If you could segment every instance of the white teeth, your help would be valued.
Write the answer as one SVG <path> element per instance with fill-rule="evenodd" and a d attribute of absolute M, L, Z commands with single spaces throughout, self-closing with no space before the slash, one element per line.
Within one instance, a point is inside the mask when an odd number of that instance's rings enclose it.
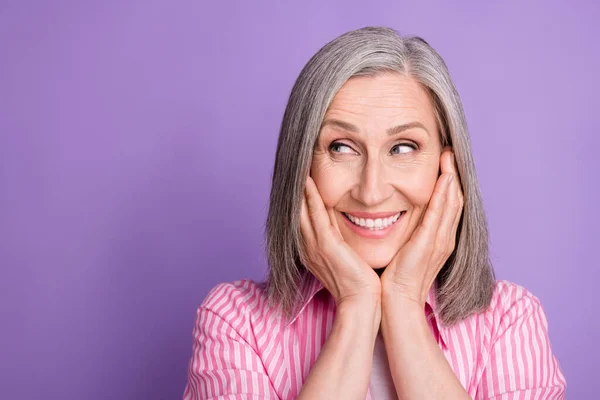
<path fill-rule="evenodd" d="M 372 219 L 357 218 L 349 214 L 344 213 L 348 218 L 350 220 L 356 225 L 372 230 L 379 230 L 384 229 L 390 226 L 397 221 L 401 214 L 401 212 L 391 217 L 382 219 L 380 218 L 374 220 Z"/>

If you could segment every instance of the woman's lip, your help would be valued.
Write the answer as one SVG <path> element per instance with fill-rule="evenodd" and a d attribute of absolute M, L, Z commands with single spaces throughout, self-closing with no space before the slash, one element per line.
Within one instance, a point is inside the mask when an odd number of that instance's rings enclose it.
<path fill-rule="evenodd" d="M 378 230 L 371 230 L 365 227 L 361 227 L 353 223 L 341 212 L 343 218 L 349 226 L 350 229 L 357 234 L 366 238 L 376 239 L 380 239 L 388 235 L 398 224 L 405 214 L 403 211 L 396 221 L 391 225 L 386 228 Z"/>
<path fill-rule="evenodd" d="M 397 215 L 397 214 L 402 211 L 393 211 L 389 212 L 380 212 L 376 213 L 358 212 L 345 212 L 345 213 L 355 217 L 362 218 L 374 219 L 381 218 L 386 218 L 391 217 Z"/>

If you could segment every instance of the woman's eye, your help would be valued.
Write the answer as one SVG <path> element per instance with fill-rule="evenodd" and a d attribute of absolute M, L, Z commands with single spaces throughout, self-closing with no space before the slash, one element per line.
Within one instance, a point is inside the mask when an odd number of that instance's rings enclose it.
<path fill-rule="evenodd" d="M 392 154 L 402 154 L 411 152 L 417 149 L 415 145 L 406 143 L 402 143 L 394 146 L 391 151 Z M 330 151 L 341 154 L 346 153 L 350 153 L 348 154 L 354 153 L 354 150 L 349 146 L 343 143 L 335 142 L 330 145 Z"/>
<path fill-rule="evenodd" d="M 391 151 L 392 154 L 401 154 L 410 152 L 416 150 L 415 146 L 411 144 L 403 143 L 405 144 L 399 144 L 394 146 Z M 394 150 L 396 149 L 400 149 L 396 152 Z"/>
<path fill-rule="evenodd" d="M 352 153 L 352 149 L 348 146 L 342 143 L 332 143 L 330 146 L 330 150 L 336 153 Z"/>

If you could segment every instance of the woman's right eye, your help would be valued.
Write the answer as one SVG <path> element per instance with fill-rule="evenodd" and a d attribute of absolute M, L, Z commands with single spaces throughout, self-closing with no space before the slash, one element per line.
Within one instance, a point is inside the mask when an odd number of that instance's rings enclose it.
<path fill-rule="evenodd" d="M 352 153 L 352 149 L 349 146 L 342 143 L 336 142 L 335 142 L 330 145 L 330 150 L 336 153 Z M 338 150 L 340 149 L 346 149 L 344 150 Z"/>

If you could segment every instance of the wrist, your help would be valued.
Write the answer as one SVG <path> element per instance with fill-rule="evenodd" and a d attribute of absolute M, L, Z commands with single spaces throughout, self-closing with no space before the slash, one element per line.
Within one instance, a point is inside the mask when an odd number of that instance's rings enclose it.
<path fill-rule="evenodd" d="M 425 299 L 422 299 L 418 296 L 412 295 L 406 292 L 406 290 L 402 290 L 394 286 L 387 286 L 382 290 L 381 301 L 383 306 L 391 304 L 395 307 L 400 307 L 404 309 L 422 309 L 425 304 Z"/>
<path fill-rule="evenodd" d="M 337 308 L 355 308 L 357 307 L 372 308 L 378 305 L 381 306 L 382 295 L 381 291 L 378 292 L 362 291 L 360 293 L 350 296 L 345 296 L 339 299 L 336 299 L 336 304 Z"/>
<path fill-rule="evenodd" d="M 336 305 L 338 312 L 347 312 L 351 314 L 375 313 L 377 311 L 381 308 L 382 298 L 380 297 L 372 296 L 363 296 L 348 298 L 341 301 Z"/>
<path fill-rule="evenodd" d="M 382 315 L 381 319 L 382 333 L 387 334 L 390 330 L 398 333 L 403 332 L 407 334 L 410 332 L 422 331 L 427 324 L 424 305 L 421 305 L 417 302 L 406 298 L 402 296 L 386 296 L 382 298 L 382 304 L 381 309 Z"/>
<path fill-rule="evenodd" d="M 405 320 L 414 319 L 424 315 L 424 310 L 425 304 L 416 299 L 409 296 L 391 292 L 385 293 L 384 291 L 381 301 L 382 317 L 386 317 L 386 314 L 395 315 L 403 315 Z"/>
<path fill-rule="evenodd" d="M 358 321 L 362 324 L 366 323 L 366 321 L 372 320 L 374 329 L 375 327 L 378 331 L 382 316 L 381 297 L 367 296 L 350 298 L 340 302 L 336 307 L 337 311 L 336 312 L 341 318 L 354 320 Z"/>

